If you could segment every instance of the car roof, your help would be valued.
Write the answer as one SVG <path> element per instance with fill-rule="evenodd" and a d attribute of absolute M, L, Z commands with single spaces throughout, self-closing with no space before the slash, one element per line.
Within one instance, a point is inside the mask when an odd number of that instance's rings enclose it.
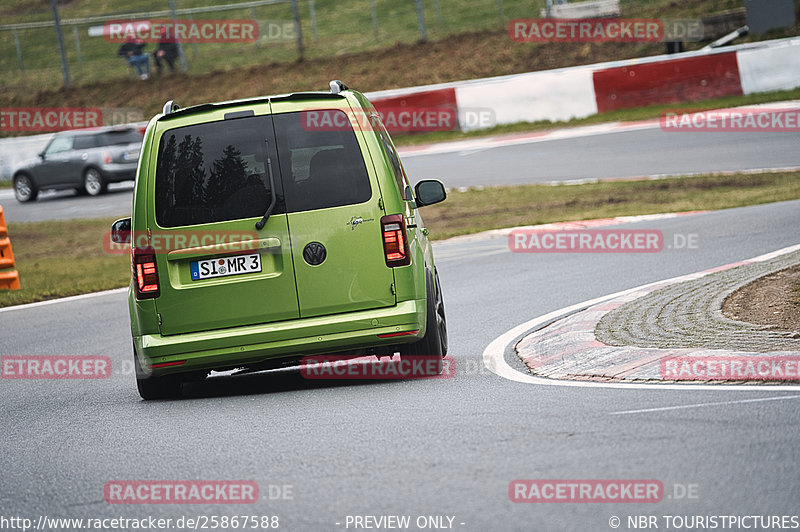
<path fill-rule="evenodd" d="M 157 120 L 166 120 L 177 117 L 183 117 L 193 114 L 212 110 L 238 106 L 272 102 L 283 101 L 318 100 L 322 99 L 337 100 L 345 99 L 346 95 L 340 92 L 335 94 L 330 92 L 318 91 L 311 91 L 307 92 L 299 92 L 268 96 L 262 96 L 212 103 L 206 103 L 179 109 L 173 101 L 168 102 L 164 107 L 164 112 Z"/>
<path fill-rule="evenodd" d="M 138 130 L 132 126 L 123 125 L 121 126 L 102 126 L 63 131 L 56 133 L 56 135 L 70 135 L 81 136 L 112 132 L 125 132 Z"/>

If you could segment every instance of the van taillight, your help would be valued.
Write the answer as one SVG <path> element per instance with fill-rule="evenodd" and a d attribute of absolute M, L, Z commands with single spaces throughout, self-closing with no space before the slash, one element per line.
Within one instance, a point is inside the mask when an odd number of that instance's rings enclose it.
<path fill-rule="evenodd" d="M 411 259 L 408 250 L 404 219 L 402 215 L 389 215 L 381 218 L 381 222 L 386 265 L 392 267 L 404 266 L 410 264 Z"/>
<path fill-rule="evenodd" d="M 156 262 L 156 257 L 155 252 L 151 249 L 146 249 L 134 248 L 132 257 L 133 273 L 137 299 L 147 299 L 160 297 L 160 290 Z"/>

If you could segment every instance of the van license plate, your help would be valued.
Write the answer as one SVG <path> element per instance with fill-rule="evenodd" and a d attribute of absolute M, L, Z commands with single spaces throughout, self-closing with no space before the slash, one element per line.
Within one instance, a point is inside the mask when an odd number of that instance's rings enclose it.
<path fill-rule="evenodd" d="M 260 254 L 251 254 L 249 255 L 238 255 L 212 259 L 196 261 L 190 262 L 191 276 L 192 280 L 197 280 L 261 272 L 261 258 Z"/>

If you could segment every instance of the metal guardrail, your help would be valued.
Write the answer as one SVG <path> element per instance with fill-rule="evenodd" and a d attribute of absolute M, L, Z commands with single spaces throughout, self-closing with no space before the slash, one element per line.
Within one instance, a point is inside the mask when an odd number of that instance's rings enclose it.
<path fill-rule="evenodd" d="M 259 7 L 272 5 L 292 3 L 292 0 L 254 0 L 252 1 L 194 8 L 182 8 L 175 11 L 176 15 L 189 15 Z M 154 11 L 87 17 L 72 19 L 66 19 L 59 21 L 63 25 L 70 25 L 87 24 L 112 20 L 151 18 L 164 17 L 171 17 L 173 13 L 169 10 Z M 55 21 L 46 21 L 0 25 L 0 30 L 18 30 L 53 27 Z"/>

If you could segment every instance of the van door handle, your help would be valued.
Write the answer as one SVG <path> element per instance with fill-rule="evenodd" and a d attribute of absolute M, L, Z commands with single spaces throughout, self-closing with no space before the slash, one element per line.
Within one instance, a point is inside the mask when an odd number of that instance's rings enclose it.
<path fill-rule="evenodd" d="M 180 249 L 168 252 L 167 257 L 168 262 L 199 257 L 212 257 L 244 253 L 257 253 L 263 250 L 281 249 L 281 242 L 279 238 L 272 237 L 254 240 L 240 241 L 223 243 Z"/>

